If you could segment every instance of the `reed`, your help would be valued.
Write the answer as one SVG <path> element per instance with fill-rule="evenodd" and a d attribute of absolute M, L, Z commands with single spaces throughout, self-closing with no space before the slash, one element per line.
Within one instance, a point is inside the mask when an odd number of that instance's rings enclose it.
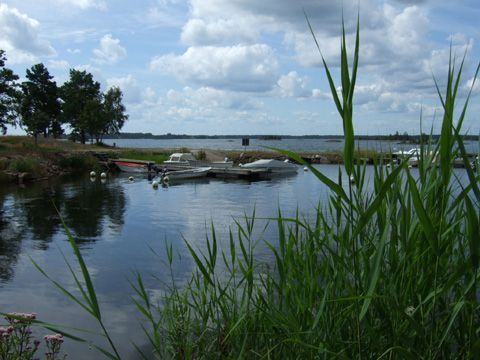
<path fill-rule="evenodd" d="M 466 160 L 467 182 L 460 182 L 453 170 L 453 160 L 457 155 L 467 159 L 460 132 L 470 97 L 465 101 L 455 122 L 457 95 L 463 68 L 463 60 L 458 71 L 451 57 L 445 92 L 437 88 L 444 110 L 442 132 L 439 141 L 422 145 L 418 175 L 403 164 L 387 168 L 378 160 L 373 167 L 373 189 L 367 189 L 366 165 L 354 161 L 353 98 L 359 54 L 360 38 L 358 24 L 352 67 L 349 71 L 345 35 L 343 31 L 341 51 L 341 90 L 339 95 L 328 67 L 322 58 L 334 100 L 342 120 L 345 135 L 344 172 L 339 169 L 338 181 L 333 181 L 312 166 L 304 164 L 331 192 L 329 202 L 317 208 L 315 222 L 298 217 L 285 218 L 280 211 L 269 221 L 276 223 L 279 237 L 273 242 L 266 242 L 274 260 L 270 264 L 256 261 L 255 250 L 259 243 L 253 234 L 258 224 L 255 213 L 235 221 L 228 239 L 222 239 L 228 248 L 220 247 L 214 225 L 206 239 L 206 252 L 197 250 L 185 239 L 185 246 L 196 266 L 187 285 L 176 285 L 173 274 L 171 286 L 160 305 L 153 304 L 139 274 L 132 284 L 136 294 L 133 301 L 144 318 L 145 337 L 152 347 L 148 354 L 136 347 L 143 359 L 160 358 L 248 358 L 254 359 L 299 358 L 349 359 L 358 358 L 474 358 L 480 349 L 480 318 L 478 294 L 480 247 L 480 200 L 479 177 Z M 93 286 L 80 253 L 71 239 L 72 246 L 81 266 L 86 290 L 76 277 L 83 299 L 77 299 L 60 287 L 64 293 L 98 320 L 108 340 L 108 333 L 103 326 Z M 173 255 L 172 247 L 167 244 L 165 250 L 171 269 L 178 260 Z M 112 342 L 112 351 L 101 350 L 110 358 L 120 358 Z M 278 151 L 303 164 L 300 156 L 292 152 Z M 342 185 L 342 173 L 354 179 L 348 186 Z"/>
<path fill-rule="evenodd" d="M 255 242 L 252 238 L 255 216 L 246 217 L 230 234 L 228 251 L 219 250 L 213 224 L 211 235 L 206 239 L 207 252 L 203 253 L 185 243 L 197 268 L 185 288 L 176 287 L 166 296 L 162 307 L 151 309 L 146 292 L 137 292 L 139 309 L 150 318 L 159 318 L 152 328 L 152 346 L 157 357 L 218 358 L 471 358 L 480 350 L 480 321 L 477 291 L 480 244 L 479 210 L 480 206 L 479 178 L 468 163 L 460 133 L 470 97 L 462 105 L 459 118 L 454 121 L 458 90 L 464 61 L 457 70 L 451 57 L 445 93 L 437 89 L 444 108 L 442 132 L 438 142 L 422 145 L 418 175 L 414 175 L 405 163 L 387 169 L 380 160 L 374 165 L 373 190 L 367 191 L 366 166 L 354 161 L 353 98 L 359 52 L 359 32 L 358 24 L 352 71 L 348 66 L 345 32 L 342 37 L 341 62 L 341 89 L 338 93 L 327 64 L 322 58 L 334 101 L 342 120 L 345 136 L 345 174 L 355 180 L 346 187 L 342 186 L 341 171 L 338 182 L 332 181 L 315 168 L 305 164 L 332 191 L 329 203 L 317 209 L 315 224 L 299 218 L 284 218 L 279 210 L 277 218 L 278 240 L 267 244 L 275 260 L 272 264 L 260 264 L 255 259 Z M 458 156 L 464 157 L 469 181 L 463 184 L 453 173 L 453 159 Z M 303 164 L 300 156 L 291 152 L 277 150 Z"/>

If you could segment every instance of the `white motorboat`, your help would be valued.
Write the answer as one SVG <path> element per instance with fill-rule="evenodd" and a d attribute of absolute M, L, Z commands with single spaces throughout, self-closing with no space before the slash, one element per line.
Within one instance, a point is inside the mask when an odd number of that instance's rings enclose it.
<path fill-rule="evenodd" d="M 298 166 L 289 162 L 287 160 L 283 161 L 272 159 L 264 159 L 258 160 L 253 162 L 241 165 L 242 168 L 251 169 L 265 169 L 271 173 L 280 174 L 287 174 L 296 173 L 298 170 Z"/>
<path fill-rule="evenodd" d="M 404 150 L 396 151 L 392 153 L 392 157 L 398 161 L 396 162 L 407 160 L 409 165 L 413 166 L 417 166 L 420 158 L 420 149 L 418 148 L 413 148 L 409 150 Z"/>
<path fill-rule="evenodd" d="M 171 154 L 169 159 L 163 162 L 163 165 L 169 169 L 172 168 L 187 168 L 194 167 L 189 163 L 197 161 L 193 154 L 189 153 L 175 153 Z"/>
<path fill-rule="evenodd" d="M 189 179 L 200 178 L 205 177 L 212 168 L 210 167 L 199 167 L 195 168 L 188 169 L 175 171 L 168 171 L 161 174 L 162 181 L 177 180 Z"/>
<path fill-rule="evenodd" d="M 233 167 L 233 162 L 228 160 L 226 157 L 224 161 L 219 161 L 209 162 L 196 159 L 194 155 L 190 153 L 173 153 L 168 160 L 164 161 L 162 165 L 169 170 L 187 169 L 197 167 L 227 168 Z"/>

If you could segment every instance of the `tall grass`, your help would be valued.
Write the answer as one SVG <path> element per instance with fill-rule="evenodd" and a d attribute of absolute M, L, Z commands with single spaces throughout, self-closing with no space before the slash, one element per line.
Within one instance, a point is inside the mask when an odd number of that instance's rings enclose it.
<path fill-rule="evenodd" d="M 256 224 L 255 213 L 236 222 L 230 233 L 227 250 L 219 246 L 214 227 L 206 240 L 206 252 L 201 252 L 185 241 L 186 246 L 196 266 L 191 278 L 184 287 L 173 282 L 161 305 L 153 304 L 140 275 L 133 284 L 136 294 L 134 302 L 145 319 L 144 330 L 152 352 L 145 353 L 137 348 L 142 358 L 257 358 L 261 359 L 360 358 L 474 358 L 480 351 L 480 317 L 478 291 L 480 251 L 480 201 L 479 178 L 469 164 L 460 134 L 470 95 L 461 108 L 459 119 L 454 117 L 463 64 L 457 69 L 452 57 L 444 93 L 436 86 L 444 109 L 442 132 L 439 142 L 422 145 L 420 166 L 415 174 L 404 163 L 387 169 L 378 161 L 373 168 L 373 190 L 367 189 L 366 166 L 354 162 L 353 97 L 358 63 L 360 39 L 358 25 L 352 67 L 349 71 L 345 35 L 343 31 L 341 50 L 341 90 L 339 95 L 327 64 L 322 58 L 334 100 L 342 120 L 345 134 L 345 173 L 354 180 L 342 186 L 342 171 L 337 181 L 332 181 L 315 168 L 305 164 L 331 191 L 329 202 L 318 207 L 314 223 L 297 217 L 287 218 L 279 211 L 275 219 L 279 238 L 267 244 L 274 260 L 268 264 L 259 263 L 255 257 L 256 240 L 253 235 Z M 458 155 L 465 159 L 468 182 L 459 180 L 453 171 L 453 159 Z M 81 306 L 101 321 L 88 281 L 88 290 L 81 291 L 86 301 Z M 176 266 L 171 246 L 164 248 L 171 267 Z M 292 152 L 280 151 L 301 163 L 302 159 Z M 89 280 L 86 267 L 82 266 L 83 275 Z M 114 351 L 107 354 L 112 357 L 119 355 Z M 81 265 L 81 254 L 75 251 Z"/>

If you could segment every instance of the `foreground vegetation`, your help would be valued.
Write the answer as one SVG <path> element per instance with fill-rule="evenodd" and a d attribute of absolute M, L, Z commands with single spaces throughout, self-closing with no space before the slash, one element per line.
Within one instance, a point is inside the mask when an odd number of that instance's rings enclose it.
<path fill-rule="evenodd" d="M 331 191 L 330 202 L 318 206 L 315 222 L 277 215 L 278 240 L 267 244 L 274 260 L 267 264 L 256 262 L 255 247 L 258 242 L 253 236 L 256 221 L 255 214 L 237 222 L 226 242 L 229 246 L 226 251 L 220 246 L 212 224 L 212 234 L 207 238 L 206 254 L 196 250 L 186 241 L 186 246 L 196 266 L 191 278 L 185 286 L 177 286 L 174 280 L 161 304 L 153 303 L 140 275 L 133 285 L 136 292 L 135 304 L 145 319 L 144 330 L 152 352 L 138 352 L 146 359 L 157 358 L 253 358 L 343 359 L 362 358 L 474 358 L 480 351 L 480 317 L 478 291 L 480 248 L 480 180 L 470 166 L 460 133 L 469 100 L 469 95 L 455 122 L 454 113 L 463 64 L 457 70 L 453 59 L 450 64 L 445 93 L 438 90 L 444 110 L 442 132 L 438 144 L 423 147 L 418 173 L 413 174 L 406 164 L 385 168 L 380 162 L 374 165 L 373 190 L 367 186 L 365 166 L 354 162 L 353 98 L 358 60 L 358 27 L 353 67 L 350 76 L 344 36 L 342 41 L 341 90 L 339 95 L 325 63 L 332 94 L 342 119 L 345 136 L 344 171 L 339 171 L 338 182 L 332 181 L 314 168 L 309 168 Z M 55 282 L 64 293 L 97 320 L 111 349 L 99 349 L 107 358 L 121 358 L 105 325 L 88 269 L 72 237 L 68 235 L 81 269 L 82 282 L 71 269 L 81 295 L 77 297 Z M 467 180 L 457 178 L 453 170 L 453 159 L 458 156 L 465 159 Z M 172 268 L 176 260 L 168 244 L 165 250 Z M 280 152 L 302 163 L 298 155 L 284 150 Z"/>

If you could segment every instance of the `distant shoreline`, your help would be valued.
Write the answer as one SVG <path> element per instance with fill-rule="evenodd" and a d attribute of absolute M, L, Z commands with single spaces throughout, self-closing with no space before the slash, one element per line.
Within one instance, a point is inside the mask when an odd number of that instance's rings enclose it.
<path fill-rule="evenodd" d="M 151 133 L 130 133 L 127 132 L 116 135 L 108 135 L 104 136 L 104 139 L 240 139 L 244 138 L 264 140 L 300 139 L 318 139 L 341 140 L 345 137 L 342 135 L 260 135 L 256 134 L 252 135 L 204 135 L 170 134 L 155 135 Z M 428 140 L 429 136 L 424 134 L 422 135 L 416 134 L 412 135 L 404 134 L 396 134 L 392 135 L 356 135 L 355 140 L 386 140 L 412 142 L 418 141 L 422 138 Z M 461 137 L 465 140 L 475 141 L 479 139 L 479 135 L 464 135 Z M 431 138 L 435 140 L 439 138 L 440 134 L 434 134 Z"/>

